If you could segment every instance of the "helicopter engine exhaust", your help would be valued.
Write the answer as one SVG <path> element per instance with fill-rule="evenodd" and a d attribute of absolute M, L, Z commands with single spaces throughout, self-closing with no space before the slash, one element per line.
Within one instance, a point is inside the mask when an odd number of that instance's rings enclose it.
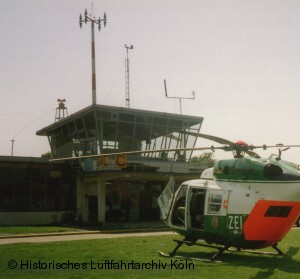
<path fill-rule="evenodd" d="M 280 177 L 283 173 L 283 172 L 282 168 L 276 165 L 272 164 L 267 164 L 264 168 L 264 173 L 266 177 L 270 179 L 275 178 L 276 178 Z"/>

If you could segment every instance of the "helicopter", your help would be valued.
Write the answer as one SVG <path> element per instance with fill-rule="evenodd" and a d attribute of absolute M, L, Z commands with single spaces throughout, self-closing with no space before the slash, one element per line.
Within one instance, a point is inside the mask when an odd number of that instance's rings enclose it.
<path fill-rule="evenodd" d="M 300 146 L 285 146 L 281 144 L 273 146 L 258 146 L 248 145 L 243 141 L 231 142 L 227 140 L 209 135 L 197 134 L 197 136 L 212 140 L 225 145 L 216 149 L 233 152 L 233 159 L 218 160 L 214 166 L 203 171 L 199 179 L 187 181 L 176 188 L 174 178 L 171 176 L 167 185 L 159 197 L 158 202 L 161 212 L 161 217 L 170 229 L 183 236 L 184 240 L 174 240 L 177 244 L 171 253 L 158 252 L 161 257 L 182 257 L 177 255 L 178 249 L 184 244 L 189 246 L 196 245 L 215 248 L 217 252 L 208 260 L 195 258 L 198 260 L 216 262 L 218 257 L 226 250 L 255 252 L 276 255 L 283 255 L 283 252 L 279 249 L 278 244 L 286 235 L 294 225 L 300 214 L 300 166 L 296 164 L 282 160 L 281 156 L 282 152 L 290 148 Z M 272 154 L 265 160 L 252 150 L 259 148 L 266 149 L 270 147 L 279 147 L 279 154 Z M 256 250 L 271 246 L 276 252 L 265 252 Z M 212 151 L 217 148 L 210 146 Z"/>
<path fill-rule="evenodd" d="M 295 164 L 281 159 L 282 152 L 292 147 L 300 147 L 300 145 L 285 145 L 281 144 L 256 146 L 250 145 L 243 141 L 232 142 L 228 140 L 214 136 L 185 131 L 186 134 L 204 138 L 221 144 L 221 146 L 161 149 L 148 151 L 132 151 L 54 159 L 50 161 L 71 160 L 123 155 L 136 155 L 146 153 L 172 151 L 176 152 L 196 150 L 201 151 L 209 150 L 213 152 L 217 150 L 232 151 L 233 158 L 216 161 L 213 167 L 204 170 L 198 179 L 186 181 L 176 188 L 175 178 L 171 174 L 168 182 L 158 199 L 158 203 L 161 213 L 161 218 L 171 230 L 183 236 L 183 240 L 174 240 L 177 244 L 171 253 L 158 252 L 159 256 L 168 257 L 186 258 L 176 254 L 178 250 L 183 244 L 190 246 L 195 245 L 214 248 L 218 251 L 210 259 L 188 258 L 202 261 L 219 262 L 217 259 L 226 251 L 244 251 L 275 255 L 284 255 L 278 246 L 278 244 L 292 228 L 300 216 L 300 165 Z M 272 154 L 267 158 L 261 158 L 253 149 L 275 148 L 279 149 L 279 154 Z M 271 246 L 276 252 L 266 252 L 258 250 Z"/>

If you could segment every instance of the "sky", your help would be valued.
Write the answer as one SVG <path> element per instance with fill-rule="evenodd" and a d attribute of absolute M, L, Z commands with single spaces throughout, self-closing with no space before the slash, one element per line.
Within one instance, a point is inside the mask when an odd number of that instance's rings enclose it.
<path fill-rule="evenodd" d="M 97 18 L 107 14 L 107 26 L 95 31 L 97 104 L 125 107 L 125 44 L 135 47 L 129 51 L 130 69 L 130 108 L 176 113 L 180 113 L 179 100 L 165 98 L 163 79 L 167 80 L 168 96 L 190 98 L 195 90 L 195 100 L 182 99 L 182 114 L 204 117 L 201 132 L 234 141 L 241 140 L 254 145 L 285 143 L 283 144 L 300 144 L 300 131 L 298 121 L 300 117 L 300 1 L 292 0 L 103 0 L 87 1 L 83 0 L 0 0 L 0 97 L 0 155 L 11 155 L 20 156 L 38 157 L 51 149 L 46 137 L 36 136 L 35 132 L 54 122 L 58 98 L 65 98 L 69 115 L 92 104 L 91 83 L 91 23 L 79 27 L 79 14 L 86 10 Z M 300 163 L 300 148 L 293 148 L 283 153 L 283 159 Z M 218 145 L 204 140 L 199 140 L 197 146 Z M 256 151 L 264 157 L 278 150 Z M 224 155 L 217 153 L 219 159 Z"/>

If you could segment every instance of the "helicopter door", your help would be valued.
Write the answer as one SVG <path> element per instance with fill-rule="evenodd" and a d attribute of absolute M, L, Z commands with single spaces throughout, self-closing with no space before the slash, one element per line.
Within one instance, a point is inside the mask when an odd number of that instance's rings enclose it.
<path fill-rule="evenodd" d="M 166 220 L 170 212 L 174 197 L 175 187 L 175 181 L 174 177 L 171 176 L 168 183 L 165 188 L 161 194 L 158 199 L 158 204 L 160 208 L 162 221 L 163 220 Z"/>
<path fill-rule="evenodd" d="M 207 231 L 210 231 L 216 233 L 225 233 L 227 229 L 226 223 L 227 217 L 228 205 L 229 195 L 229 191 L 218 189 L 208 189 L 207 193 L 206 202 L 206 210 L 205 208 L 206 221 L 205 226 Z"/>

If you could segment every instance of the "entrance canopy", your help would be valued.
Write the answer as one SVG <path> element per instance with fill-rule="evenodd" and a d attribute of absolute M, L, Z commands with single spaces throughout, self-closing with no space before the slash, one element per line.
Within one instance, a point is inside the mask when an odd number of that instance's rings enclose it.
<path fill-rule="evenodd" d="M 57 158 L 81 156 L 87 155 L 108 154 L 113 152 L 153 150 L 157 149 L 195 147 L 194 146 L 198 137 L 185 133 L 190 132 L 199 133 L 203 121 L 203 117 L 199 117 L 141 110 L 100 105 L 92 105 L 59 121 L 36 132 L 37 135 L 46 136 L 48 137 L 53 157 Z M 189 160 L 193 152 L 191 151 L 181 154 L 168 153 L 164 154 L 151 153 L 143 156 L 152 157 L 169 158 L 180 155 L 183 161 Z"/>

